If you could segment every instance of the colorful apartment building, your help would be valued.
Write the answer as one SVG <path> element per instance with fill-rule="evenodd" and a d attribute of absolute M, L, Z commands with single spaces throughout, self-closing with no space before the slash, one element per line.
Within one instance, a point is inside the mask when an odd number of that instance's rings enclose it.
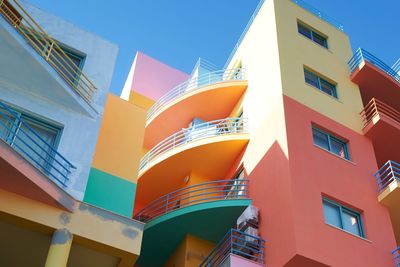
<path fill-rule="evenodd" d="M 299 0 L 262 0 L 223 68 L 217 68 L 207 61 L 199 60 L 190 74 L 185 74 L 141 53 L 137 54 L 121 96 L 122 98 L 147 110 L 142 153 L 139 168 L 133 218 L 145 223 L 142 247 L 136 266 L 283 266 L 287 267 L 338 266 L 395 266 L 398 255 L 396 251 L 400 222 L 397 207 L 400 168 L 397 150 L 400 116 L 400 94 L 399 63 L 389 66 L 362 49 L 353 52 L 343 26 L 334 19 Z"/>
<path fill-rule="evenodd" d="M 220 67 L 200 58 L 190 73 L 185 73 L 140 52 L 136 55 L 120 97 L 108 93 L 117 51 L 116 46 L 22 1 L 0 1 L 0 240 L 0 266 L 31 266 L 64 267 L 90 266 L 187 267 L 191 266 L 350 267 L 360 266 L 381 267 L 400 266 L 400 253 L 396 248 L 400 241 L 400 218 L 397 206 L 400 196 L 400 159 L 397 152 L 400 145 L 400 61 L 390 66 L 363 49 L 353 50 L 342 24 L 300 0 L 261 0 L 225 65 Z"/>

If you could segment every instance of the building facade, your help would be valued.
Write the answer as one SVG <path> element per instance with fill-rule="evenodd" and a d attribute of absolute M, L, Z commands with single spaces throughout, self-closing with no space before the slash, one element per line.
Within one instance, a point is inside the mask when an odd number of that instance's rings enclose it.
<path fill-rule="evenodd" d="M 395 266 L 398 226 L 398 213 L 396 207 L 399 169 L 397 148 L 399 115 L 399 63 L 391 67 L 362 49 L 353 51 L 342 25 L 329 16 L 298 0 L 267 0 L 261 2 L 222 70 L 203 60 L 196 64 L 192 73 L 179 84 L 182 74 L 140 53 L 136 57 L 121 97 L 147 109 L 142 156 L 140 161 L 133 218 L 145 223 L 142 249 L 137 266 L 299 266 Z M 175 82 L 175 87 L 165 92 Z"/>
<path fill-rule="evenodd" d="M 117 53 L 115 45 L 21 1 L 0 1 L 0 176 L 0 266 L 39 266 L 54 267 L 101 266 L 176 267 L 203 266 L 283 266 L 287 267 L 360 266 L 400 266 L 400 252 L 396 249 L 400 236 L 400 220 L 397 204 L 400 194 L 400 159 L 397 152 L 400 145 L 400 61 L 390 66 L 363 49 L 353 50 L 341 23 L 300 0 L 261 0 L 223 68 L 201 59 L 196 62 L 191 73 L 185 73 L 142 53 L 137 53 L 120 97 L 108 93 Z"/>

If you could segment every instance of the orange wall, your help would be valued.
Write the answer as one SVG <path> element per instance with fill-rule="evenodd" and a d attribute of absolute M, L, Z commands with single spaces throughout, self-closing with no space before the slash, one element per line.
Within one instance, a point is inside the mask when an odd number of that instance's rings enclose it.
<path fill-rule="evenodd" d="M 198 267 L 201 262 L 205 259 L 210 252 L 215 246 L 215 244 L 205 240 L 196 237 L 191 235 L 186 235 L 186 236 L 176 250 L 170 257 L 167 262 L 164 266 L 167 267 Z"/>
<path fill-rule="evenodd" d="M 396 247 L 388 211 L 377 200 L 377 186 L 373 174 L 377 169 L 373 148 L 369 139 L 346 127 L 310 109 L 288 97 L 284 97 L 289 152 L 290 180 L 292 187 L 293 223 L 295 231 L 296 253 L 331 266 L 392 266 L 393 260 L 391 250 Z M 322 194 L 326 195 L 332 199 L 341 201 L 362 211 L 362 216 L 367 240 L 359 238 L 325 224 L 322 203 Z M 332 131 L 337 135 L 348 139 L 351 162 L 346 161 L 319 148 L 314 145 L 311 124 L 313 123 Z"/>
<path fill-rule="evenodd" d="M 113 175 L 127 180 L 136 183 L 137 177 L 138 165 L 140 160 L 144 135 L 144 129 L 146 113 L 145 110 L 122 99 L 109 93 L 107 100 L 95 153 L 93 160 L 93 167 Z"/>

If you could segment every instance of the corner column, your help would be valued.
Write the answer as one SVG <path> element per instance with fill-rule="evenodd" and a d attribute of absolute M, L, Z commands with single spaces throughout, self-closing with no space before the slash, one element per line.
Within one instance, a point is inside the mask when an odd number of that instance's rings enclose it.
<path fill-rule="evenodd" d="M 66 229 L 59 229 L 54 232 L 49 250 L 46 261 L 45 267 L 66 267 L 67 265 L 69 255 L 72 243 L 73 235 Z"/>

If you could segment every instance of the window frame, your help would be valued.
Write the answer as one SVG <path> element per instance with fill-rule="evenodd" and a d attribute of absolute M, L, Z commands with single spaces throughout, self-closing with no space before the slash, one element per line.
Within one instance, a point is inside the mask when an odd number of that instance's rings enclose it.
<path fill-rule="evenodd" d="M 326 48 L 324 49 L 329 49 L 328 40 L 328 36 L 316 30 L 310 26 L 309 26 L 305 23 L 299 20 L 297 20 L 297 32 L 308 39 L 312 41 L 320 46 Z M 309 31 L 310 33 L 310 37 L 301 32 L 300 29 L 301 27 L 304 29 Z M 315 35 L 321 39 L 324 40 L 323 44 L 319 43 L 320 42 L 315 41 Z"/>
<path fill-rule="evenodd" d="M 304 77 L 305 83 L 317 89 L 323 93 L 330 96 L 336 98 L 334 99 L 339 99 L 337 89 L 337 83 L 332 82 L 313 71 L 305 67 L 303 67 L 304 73 Z M 317 83 L 318 85 L 316 86 L 307 81 L 306 74 L 311 75 L 317 78 Z M 332 86 L 333 90 L 332 89 L 332 94 L 327 93 L 324 89 L 323 89 L 321 81 L 331 86 Z"/>
<path fill-rule="evenodd" d="M 326 131 L 325 131 L 318 127 L 314 125 L 313 124 L 312 129 L 313 141 L 314 145 L 331 153 L 338 156 L 339 157 L 346 160 L 351 160 L 348 145 L 348 141 L 346 141 Z M 315 143 L 314 132 L 314 131 L 318 132 L 327 136 L 328 144 L 328 148 L 330 149 L 327 149 Z M 343 145 L 344 152 L 344 156 L 343 157 L 337 154 L 332 151 L 331 139 Z"/>
<path fill-rule="evenodd" d="M 351 234 L 362 238 L 366 238 L 362 215 L 362 213 L 337 202 L 330 199 L 326 197 L 322 197 L 323 210 L 325 223 L 329 225 L 340 229 Z M 325 211 L 325 203 L 336 207 L 340 209 L 339 210 L 340 227 L 337 226 L 326 222 Z M 357 225 L 360 235 L 358 235 L 349 231 L 345 229 L 344 228 L 344 224 L 343 213 L 345 212 L 353 216 L 357 219 Z"/>

